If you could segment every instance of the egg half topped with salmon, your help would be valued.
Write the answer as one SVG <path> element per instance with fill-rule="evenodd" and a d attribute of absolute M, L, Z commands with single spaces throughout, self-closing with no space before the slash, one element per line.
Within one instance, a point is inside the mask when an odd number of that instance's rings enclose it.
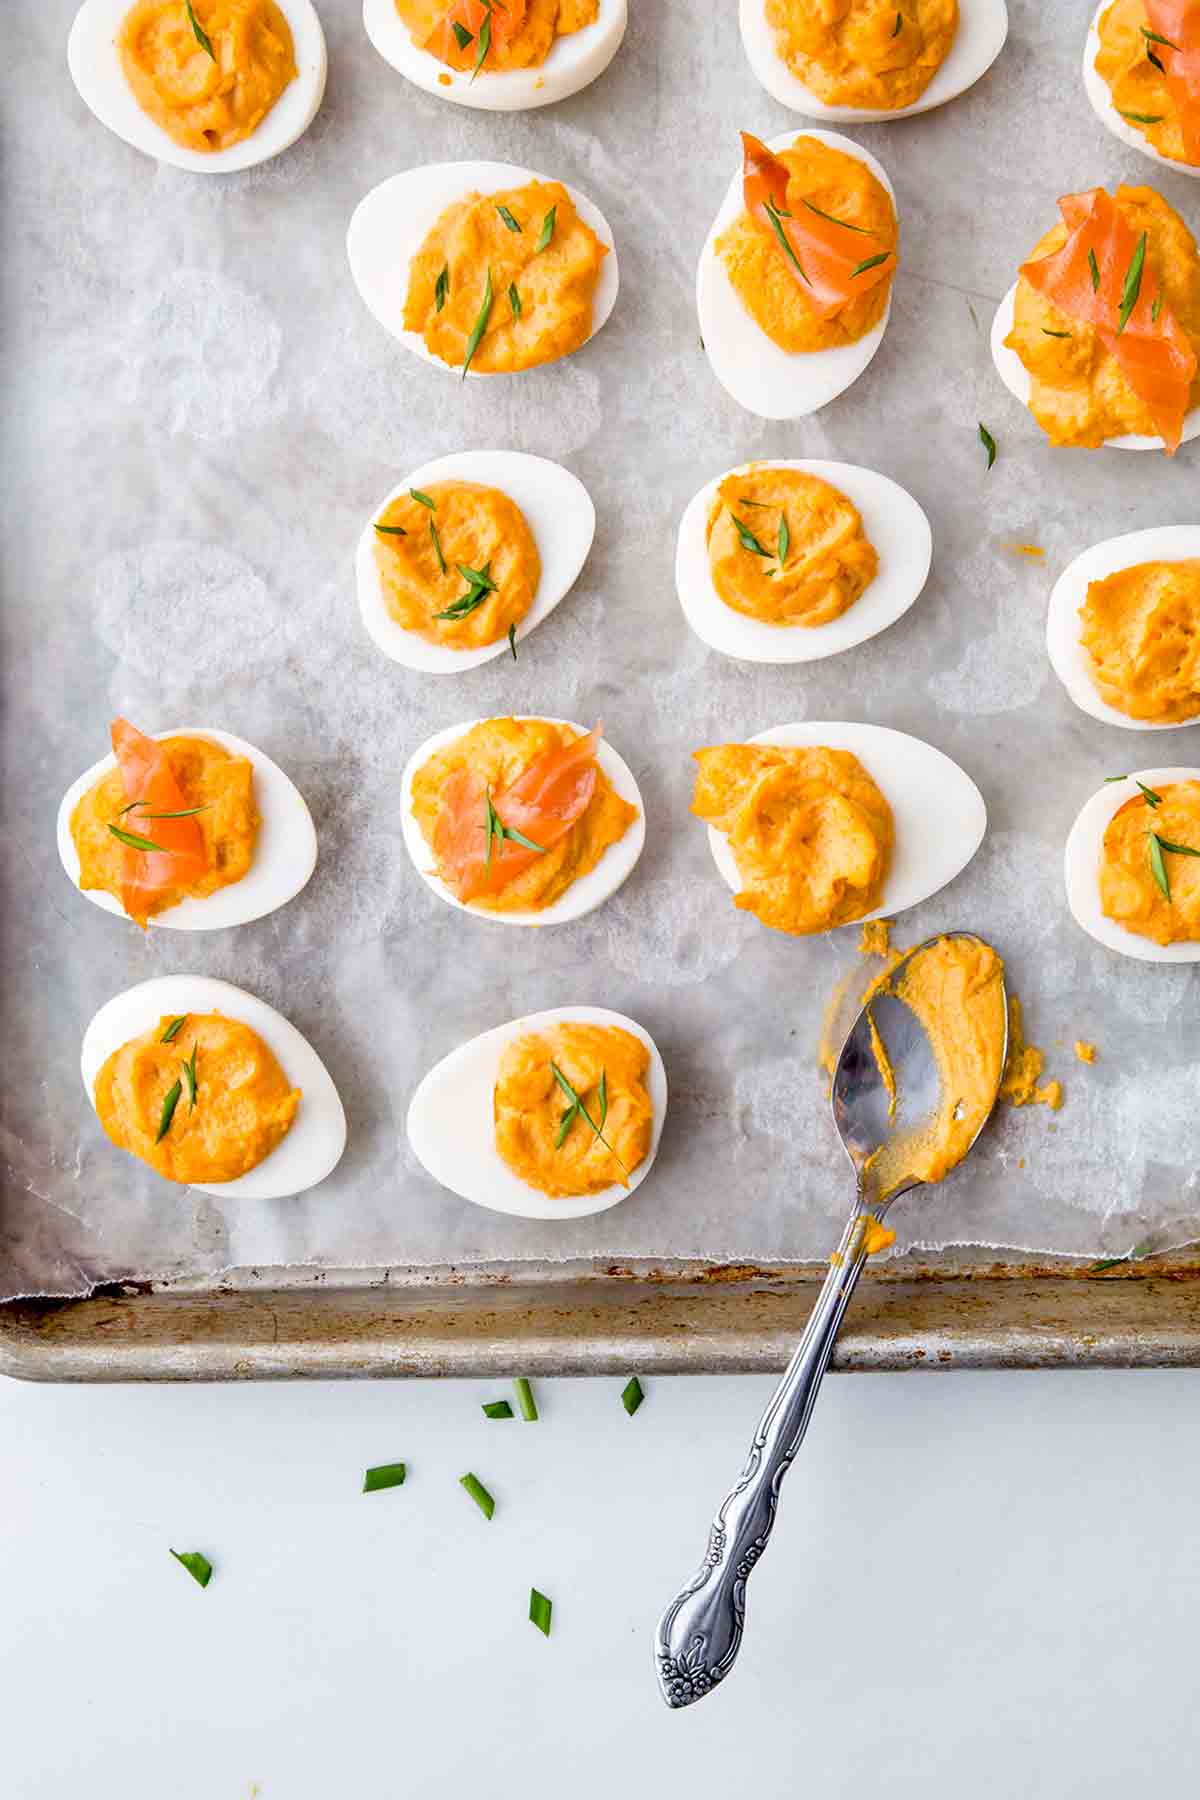
<path fill-rule="evenodd" d="M 711 367 L 722 385 L 747 411 L 772 419 L 798 418 L 815 412 L 845 390 L 866 368 L 881 343 L 890 310 L 892 283 L 897 264 L 898 233 L 893 190 L 881 165 L 858 145 L 834 133 L 813 130 L 797 137 L 789 134 L 766 143 L 742 132 L 743 166 L 731 184 L 701 253 L 696 282 L 700 333 Z"/>
<path fill-rule="evenodd" d="M 645 825 L 641 794 L 627 765 L 604 739 L 599 726 L 591 732 L 573 722 L 536 717 L 486 719 L 448 729 L 425 742 L 409 761 L 402 782 L 403 832 L 410 856 L 426 884 L 451 905 L 510 924 L 547 925 L 579 918 L 606 900 L 630 874 L 644 845 Z"/>
<path fill-rule="evenodd" d="M 113 752 L 73 782 L 60 804 L 57 835 L 61 861 L 72 882 L 102 909 L 125 916 L 144 929 L 149 924 L 180 930 L 218 929 L 251 922 L 282 906 L 304 888 L 316 865 L 316 835 L 307 806 L 291 780 L 262 752 L 234 735 L 209 729 L 183 728 L 148 736 L 120 717 L 110 726 Z"/>
<path fill-rule="evenodd" d="M 1101 0 L 1088 33 L 1083 62 L 1083 86 L 1097 115 L 1113 135 L 1151 159 L 1190 176 L 1200 176 L 1200 9 L 1195 0 Z"/>

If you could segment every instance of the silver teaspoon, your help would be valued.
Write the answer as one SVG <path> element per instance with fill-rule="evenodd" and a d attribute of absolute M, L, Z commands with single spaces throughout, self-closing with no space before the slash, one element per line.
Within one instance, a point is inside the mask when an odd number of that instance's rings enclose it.
<path fill-rule="evenodd" d="M 857 1015 L 839 1057 L 830 1094 L 835 1125 L 856 1174 L 854 1207 L 793 1358 L 760 1420 L 745 1465 L 714 1517 L 704 1561 L 694 1577 L 666 1609 L 657 1628 L 655 1651 L 659 1683 L 667 1706 L 680 1709 L 704 1697 L 730 1672 L 742 1641 L 747 1580 L 766 1548 L 775 1519 L 780 1487 L 802 1442 L 843 1316 L 867 1257 L 872 1220 L 880 1221 L 893 1202 L 922 1183 L 918 1176 L 901 1174 L 885 1194 L 878 1191 L 879 1153 L 934 1119 L 941 1097 L 939 1076 L 930 1041 L 914 1011 L 886 989 L 873 996 Z M 872 1040 L 872 1018 L 893 1071 L 897 1103 L 894 1108 Z M 1002 987 L 1006 1027 L 995 1091 L 966 1149 L 971 1149 L 995 1104 L 1007 1050 L 1007 996 Z M 916 947 L 891 971 L 889 986 L 912 962 L 941 941 L 935 937 Z M 975 938 L 971 933 L 948 933 L 941 936 Z"/>

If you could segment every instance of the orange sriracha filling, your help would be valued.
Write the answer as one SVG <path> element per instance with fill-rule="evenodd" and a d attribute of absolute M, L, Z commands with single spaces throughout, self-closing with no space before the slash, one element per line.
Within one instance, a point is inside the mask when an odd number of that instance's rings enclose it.
<path fill-rule="evenodd" d="M 1156 35 L 1155 52 L 1164 69 L 1168 91 L 1177 110 L 1184 147 L 1189 163 L 1200 164 L 1200 0 L 1144 0 L 1147 25 Z"/>

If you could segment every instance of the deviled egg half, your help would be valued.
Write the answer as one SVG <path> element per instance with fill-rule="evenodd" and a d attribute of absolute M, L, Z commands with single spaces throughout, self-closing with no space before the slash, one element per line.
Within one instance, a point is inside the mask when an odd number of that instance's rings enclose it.
<path fill-rule="evenodd" d="M 379 649 L 394 661 L 425 674 L 453 674 L 511 652 L 556 608 L 578 578 L 593 542 L 596 510 L 586 489 L 575 475 L 548 459 L 511 451 L 471 451 L 441 457 L 411 472 L 387 494 L 364 530 L 356 552 L 357 587 L 363 624 Z"/>
<path fill-rule="evenodd" d="M 489 111 L 518 111 L 547 106 L 583 90 L 605 71 L 619 49 L 627 27 L 628 0 L 569 0 L 568 4 L 508 0 L 503 6 L 477 0 L 363 0 L 363 23 L 373 46 L 388 63 L 421 90 L 460 106 Z"/>
<path fill-rule="evenodd" d="M 543 926 L 577 920 L 607 900 L 633 872 L 645 842 L 645 813 L 639 788 L 627 764 L 597 729 L 541 716 L 476 720 L 438 732 L 413 753 L 400 784 L 404 844 L 420 876 L 436 895 L 458 909 L 508 925 Z"/>
<path fill-rule="evenodd" d="M 681 520 L 676 551 L 676 590 L 688 624 L 713 650 L 749 662 L 789 664 L 813 661 L 853 648 L 895 623 L 917 599 L 928 577 L 932 552 L 931 526 L 923 510 L 908 492 L 886 476 L 857 465 L 814 459 L 749 462 L 712 479 L 688 503 Z"/>
<path fill-rule="evenodd" d="M 1188 161 L 1186 153 L 1196 127 L 1180 142 L 1179 111 L 1169 83 L 1175 56 L 1181 52 L 1194 58 L 1200 36 L 1200 26 L 1186 8 L 1170 6 L 1171 24 L 1178 32 L 1177 20 L 1191 32 L 1190 44 L 1155 25 L 1153 14 L 1168 11 L 1161 4 L 1153 8 L 1138 0 L 1101 0 L 1092 18 L 1085 44 L 1082 69 L 1083 85 L 1092 108 L 1107 130 L 1125 145 L 1184 176 L 1200 177 L 1200 154 Z M 1151 141 L 1151 133 L 1174 141 L 1181 154 L 1167 155 Z M 1116 93 L 1097 63 L 1098 57 L 1120 86 Z"/>
<path fill-rule="evenodd" d="M 1170 526 L 1124 534 L 1090 547 L 1067 566 L 1051 591 L 1047 619 L 1047 647 L 1052 666 L 1074 703 L 1088 715 L 1126 730 L 1157 731 L 1177 729 L 1200 722 L 1200 526 Z"/>
<path fill-rule="evenodd" d="M 155 976 L 114 997 L 98 1010 L 82 1040 L 81 1069 L 85 1090 L 110 1140 L 171 1181 L 217 1195 L 269 1201 L 298 1194 L 322 1181 L 339 1162 L 346 1143 L 346 1119 L 334 1082 L 306 1038 L 271 1006 L 232 984 L 201 975 Z"/>
<path fill-rule="evenodd" d="M 424 361 L 461 377 L 517 373 L 556 360 L 584 345 L 606 323 L 616 299 L 619 273 L 611 229 L 596 204 L 571 186 L 521 167 L 500 162 L 466 161 L 413 168 L 384 180 L 362 199 L 351 218 L 346 243 L 352 275 L 363 300 L 382 327 Z"/>
<path fill-rule="evenodd" d="M 1009 24 L 1005 0 L 957 0 L 957 7 L 923 5 L 921 0 L 903 0 L 887 9 L 873 0 L 850 0 L 834 21 L 810 0 L 739 0 L 739 22 L 743 45 L 754 75 L 773 98 L 793 110 L 831 123 L 884 122 L 922 113 L 959 97 L 988 71 L 1005 43 Z M 842 99 L 821 98 L 819 90 Z"/>
<path fill-rule="evenodd" d="M 795 936 L 808 936 L 840 925 L 893 916 L 931 897 L 964 869 L 984 839 L 987 809 L 975 784 L 949 757 L 922 741 L 892 729 L 860 723 L 805 722 L 771 728 L 742 743 L 711 747 L 695 752 L 698 768 L 692 812 L 708 824 L 711 854 L 739 909 L 753 913 L 763 924 Z"/>
<path fill-rule="evenodd" d="M 326 83 L 327 53 L 323 30 L 312 0 L 194 0 L 190 7 L 182 0 L 83 0 L 68 38 L 68 67 L 80 97 L 100 121 L 133 148 L 170 165 L 203 174 L 227 174 L 261 164 L 290 147 L 310 125 L 320 107 Z"/>
<path fill-rule="evenodd" d="M 282 907 L 303 889 L 315 868 L 318 841 L 308 807 L 290 778 L 264 753 L 233 734 L 208 728 L 181 727 L 147 736 L 120 718 L 110 727 L 115 752 L 101 759 L 69 786 L 57 814 L 57 842 L 62 865 L 74 885 L 102 910 L 170 930 L 203 931 L 249 923 Z"/>
<path fill-rule="evenodd" d="M 897 239 L 894 190 L 881 164 L 862 147 L 835 133 L 813 129 L 761 141 L 743 132 L 743 163 L 731 182 L 702 249 L 697 272 L 697 304 L 701 341 L 717 380 L 744 409 L 766 419 L 796 419 L 817 411 L 849 387 L 870 363 L 882 341 L 890 314 Z"/>
<path fill-rule="evenodd" d="M 1077 923 L 1100 944 L 1136 960 L 1169 963 L 1200 962 L 1200 766 L 1153 767 L 1110 779 L 1084 804 L 1068 836 L 1063 857 L 1068 904 Z"/>
<path fill-rule="evenodd" d="M 667 1079 L 661 1056 L 651 1036 L 633 1020 L 609 1009 L 580 1006 L 558 1008 L 513 1020 L 469 1040 L 438 1062 L 421 1081 L 408 1108 L 407 1133 L 414 1154 L 434 1179 L 470 1202 L 499 1212 L 539 1219 L 574 1219 L 607 1210 L 628 1197 L 648 1175 L 656 1156 L 667 1109 Z"/>

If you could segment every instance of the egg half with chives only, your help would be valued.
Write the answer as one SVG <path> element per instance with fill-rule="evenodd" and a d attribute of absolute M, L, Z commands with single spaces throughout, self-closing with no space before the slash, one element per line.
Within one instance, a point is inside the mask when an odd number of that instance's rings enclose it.
<path fill-rule="evenodd" d="M 1069 908 L 1077 923 L 1098 943 L 1127 957 L 1144 962 L 1175 964 L 1200 962 L 1200 937 L 1161 943 L 1107 915 L 1102 905 L 1101 881 L 1106 862 L 1105 838 L 1118 813 L 1128 805 L 1137 862 L 1137 885 L 1143 898 L 1160 895 L 1167 906 L 1178 900 L 1184 878 L 1194 894 L 1194 872 L 1200 865 L 1191 852 L 1200 849 L 1200 834 L 1191 823 L 1185 829 L 1194 832 L 1190 848 L 1182 853 L 1174 849 L 1175 829 L 1162 823 L 1163 801 L 1174 784 L 1191 784 L 1200 799 L 1200 765 L 1145 768 L 1108 780 L 1082 807 L 1068 835 L 1064 852 L 1064 873 Z M 1125 873 L 1117 873 L 1113 893 L 1123 903 L 1138 906 L 1138 896 Z M 1159 835 L 1160 847 L 1156 856 L 1151 834 Z"/>
<path fill-rule="evenodd" d="M 863 466 L 817 459 L 772 459 L 743 464 L 710 480 L 689 502 L 680 521 L 675 564 L 677 593 L 688 624 L 706 644 L 725 655 L 748 662 L 788 664 L 815 661 L 853 648 L 895 623 L 914 603 L 927 581 L 932 557 L 932 531 L 923 509 L 908 492 L 886 476 Z M 727 512 L 725 533 L 734 562 L 744 557 L 749 582 L 769 606 L 777 589 L 761 588 L 768 577 L 813 598 L 818 614 L 839 605 L 838 581 L 849 578 L 850 559 L 874 556 L 874 568 L 859 596 L 834 617 L 816 624 L 782 623 L 751 615 L 723 599 L 714 579 L 713 554 L 721 555 L 717 533 Z M 777 470 L 786 484 L 798 475 L 796 503 L 772 507 L 771 478 Z M 751 478 L 768 500 L 748 499 L 735 487 L 739 477 Z M 729 526 L 741 536 L 740 548 L 729 536 Z M 723 487 L 730 503 L 726 508 L 718 493 Z"/>
<path fill-rule="evenodd" d="M 628 0 L 598 0 L 597 15 L 590 24 L 555 38 L 543 62 L 519 67 L 493 67 L 494 55 L 488 56 L 504 10 L 498 6 L 488 20 L 480 0 L 449 6 L 444 17 L 460 42 L 457 62 L 453 68 L 415 40 L 401 16 L 396 0 L 363 0 L 363 22 L 368 37 L 383 59 L 421 90 L 456 105 L 480 110 L 511 112 L 547 106 L 580 92 L 604 73 L 620 48 L 628 22 Z M 469 15 L 478 28 L 472 32 L 459 14 Z M 487 24 L 487 41 L 480 43 Z"/>
<path fill-rule="evenodd" d="M 781 104 L 807 116 L 833 123 L 887 122 L 926 112 L 960 96 L 986 73 L 1002 50 L 1009 30 L 1006 0 L 958 0 L 958 20 L 951 46 L 918 98 L 910 104 L 889 109 L 827 103 L 818 98 L 791 68 L 780 51 L 776 33 L 768 18 L 768 0 L 739 0 L 739 23 L 744 49 L 753 72 L 767 92 Z M 910 17 L 916 8 L 908 6 Z"/>
<path fill-rule="evenodd" d="M 470 1202 L 498 1212 L 542 1220 L 572 1220 L 605 1211 L 627 1199 L 650 1173 L 658 1150 L 667 1108 L 667 1080 L 662 1058 L 650 1034 L 635 1021 L 618 1012 L 592 1006 L 561 1007 L 518 1018 L 476 1036 L 449 1053 L 430 1070 L 414 1092 L 407 1114 L 407 1136 L 414 1154 L 433 1179 Z M 497 1148 L 497 1088 L 505 1052 L 520 1040 L 574 1026 L 628 1034 L 644 1047 L 646 1067 L 642 1079 L 651 1110 L 648 1149 L 624 1181 L 615 1181 L 593 1192 L 555 1196 L 541 1191 L 518 1174 Z M 568 1093 L 552 1094 L 559 1134 L 564 1126 L 578 1137 L 569 1148 L 591 1149 L 591 1128 L 584 1118 L 564 1119 L 572 1104 Z M 584 1097 L 592 1126 L 608 1127 L 595 1092 Z"/>
<path fill-rule="evenodd" d="M 501 450 L 460 452 L 438 458 L 410 472 L 382 500 L 361 535 L 354 560 L 362 621 L 376 646 L 393 661 L 422 674 L 455 674 L 510 653 L 554 610 L 575 584 L 592 546 L 597 516 L 583 482 L 557 463 L 525 453 Z M 478 605 L 471 575 L 485 570 L 496 580 L 494 607 L 503 608 L 486 628 L 497 633 L 489 643 L 463 644 L 462 631 L 487 615 L 489 594 Z M 389 524 L 390 509 L 408 496 L 417 504 L 404 509 L 409 524 Z M 536 582 L 529 579 L 529 540 L 537 560 Z M 397 616 L 402 608 L 419 629 Z M 516 508 L 521 519 L 514 518 L 505 502 Z M 504 625 L 512 617 L 511 640 Z"/>
<path fill-rule="evenodd" d="M 206 175 L 229 174 L 254 167 L 285 151 L 306 131 L 320 108 L 326 84 L 327 50 L 320 20 L 311 0 L 274 0 L 290 29 L 295 73 L 249 135 L 221 150 L 192 149 L 174 139 L 139 103 L 122 65 L 117 39 L 135 0 L 83 0 L 69 34 L 67 52 L 69 71 L 81 98 L 98 119 L 133 148 L 171 166 Z M 195 28 L 190 25 L 182 2 L 169 11 L 179 16 L 151 22 L 154 30 L 164 33 L 164 49 L 188 57 L 177 66 L 178 84 L 166 87 L 165 102 L 181 114 L 188 110 L 194 90 L 203 96 L 227 49 L 222 32 L 215 24 L 212 37 L 203 28 L 204 6 L 198 8 Z"/>

